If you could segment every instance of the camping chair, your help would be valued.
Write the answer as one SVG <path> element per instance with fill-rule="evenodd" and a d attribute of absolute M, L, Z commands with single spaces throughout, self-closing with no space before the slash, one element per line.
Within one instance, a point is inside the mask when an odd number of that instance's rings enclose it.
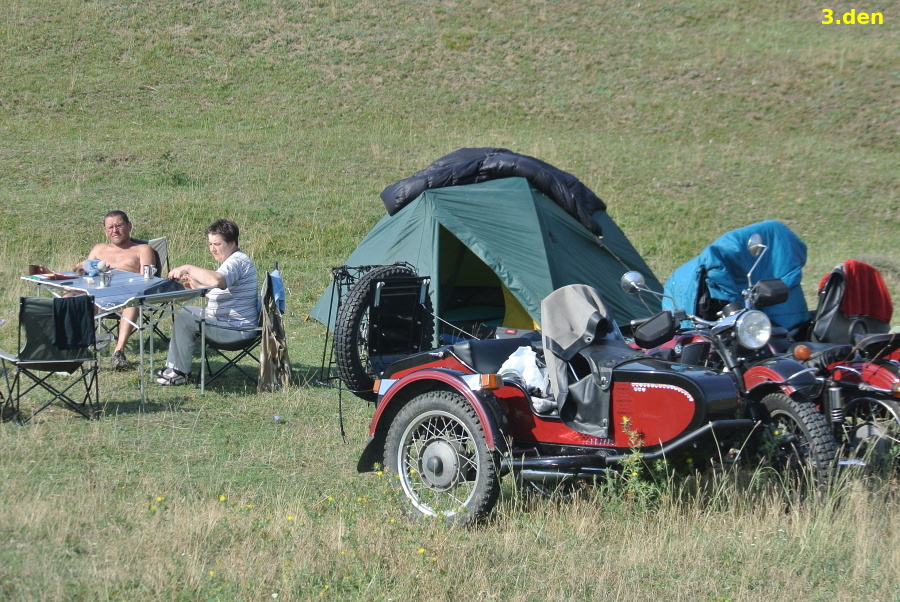
<path fill-rule="evenodd" d="M 169 269 L 169 254 L 167 237 L 163 236 L 148 241 L 147 244 L 153 248 L 156 260 L 157 273 L 156 275 L 160 277 L 165 277 Z"/>
<path fill-rule="evenodd" d="M 284 284 L 276 262 L 272 272 L 267 273 L 260 293 L 258 326 L 251 328 L 231 328 L 215 326 L 220 329 L 255 333 L 254 336 L 234 342 L 223 343 L 207 338 L 205 326 L 201 323 L 202 350 L 200 383 L 201 394 L 205 393 L 205 388 L 232 368 L 236 369 L 260 391 L 279 389 L 290 382 L 290 369 L 281 317 L 285 309 Z M 239 363 L 248 356 L 259 366 L 253 372 Z M 224 364 L 213 370 L 211 358 L 223 360 Z"/>
<path fill-rule="evenodd" d="M 154 251 L 155 264 L 157 269 L 156 275 L 163 278 L 169 269 L 168 248 L 167 237 L 163 236 L 148 240 L 138 239 L 131 239 L 135 244 L 148 244 Z"/>
<path fill-rule="evenodd" d="M 0 359 L 3 365 L 7 407 L 23 424 L 57 400 L 72 410 L 89 419 L 96 417 L 96 406 L 99 402 L 99 394 L 97 350 L 94 326 L 94 296 L 82 295 L 62 298 L 21 297 L 19 306 L 18 353 L 13 354 L 0 350 Z M 52 396 L 25 420 L 21 420 L 20 400 L 32 390 L 44 390 Z M 63 372 L 71 378 L 65 386 L 56 384 Z M 83 385 L 84 395 L 69 392 L 79 385 Z"/>
<path fill-rule="evenodd" d="M 370 283 L 371 291 L 368 297 L 368 334 L 366 342 L 366 350 L 374 371 L 379 373 L 390 363 L 401 357 L 420 352 L 423 348 L 430 348 L 430 342 L 433 320 L 426 307 L 430 278 L 412 275 L 393 275 L 374 280 Z"/>
<path fill-rule="evenodd" d="M 854 260 L 848 260 L 838 266 L 821 280 L 817 307 L 810 331 L 810 339 L 815 342 L 853 344 L 855 335 L 885 333 L 889 331 L 893 308 L 888 290 L 879 272 L 873 266 Z"/>

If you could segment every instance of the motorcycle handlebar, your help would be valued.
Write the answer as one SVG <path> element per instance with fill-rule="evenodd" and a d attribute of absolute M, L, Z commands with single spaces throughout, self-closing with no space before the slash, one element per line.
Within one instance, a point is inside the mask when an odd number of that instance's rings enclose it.
<path fill-rule="evenodd" d="M 704 321 L 697 319 L 693 316 L 689 316 L 684 310 L 673 310 L 675 311 L 665 310 L 661 313 L 671 313 L 674 322 L 678 323 L 687 320 L 698 321 L 705 324 Z M 634 319 L 629 322 L 629 327 L 633 330 L 648 322 L 657 318 L 661 314 L 657 314 L 648 318 Z"/>
<path fill-rule="evenodd" d="M 629 324 L 633 332 L 634 328 L 635 329 L 651 320 L 654 317 L 649 317 L 651 318 L 635 319 L 631 320 Z"/>

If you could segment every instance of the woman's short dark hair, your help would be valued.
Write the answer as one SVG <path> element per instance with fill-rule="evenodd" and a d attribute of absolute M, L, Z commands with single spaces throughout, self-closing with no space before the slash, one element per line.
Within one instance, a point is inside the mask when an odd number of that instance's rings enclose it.
<path fill-rule="evenodd" d="M 233 243 L 237 244 L 239 239 L 239 227 L 232 221 L 224 219 L 220 219 L 215 221 L 206 228 L 205 232 L 207 236 L 211 234 L 218 235 L 222 238 L 224 242 Z"/>

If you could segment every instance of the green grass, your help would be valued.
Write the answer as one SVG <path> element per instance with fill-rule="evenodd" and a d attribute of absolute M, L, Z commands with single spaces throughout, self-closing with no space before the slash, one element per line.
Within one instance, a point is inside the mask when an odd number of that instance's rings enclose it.
<path fill-rule="evenodd" d="M 208 222 L 226 216 L 242 225 L 242 245 L 263 269 L 278 259 L 289 284 L 291 357 L 298 372 L 309 377 L 321 360 L 322 328 L 303 321 L 331 274 L 384 212 L 377 193 L 452 150 L 466 146 L 499 146 L 534 156 L 573 173 L 608 203 L 610 213 L 661 279 L 725 231 L 768 218 L 784 221 L 807 242 L 809 253 L 804 289 L 811 304 L 818 279 L 846 258 L 862 259 L 882 269 L 894 298 L 900 299 L 897 66 L 899 5 L 884 3 L 884 26 L 823 26 L 821 5 L 764 1 L 514 2 L 237 1 L 124 3 L 92 0 L 6 2 L 0 15 L 0 266 L 1 346 L 14 347 L 16 297 L 31 290 L 16 278 L 33 262 L 65 270 L 102 238 L 101 216 L 115 207 L 131 214 L 137 236 L 169 235 L 173 262 L 211 265 L 201 234 Z M 203 398 L 194 390 L 152 390 L 146 411 L 138 411 L 136 375 L 103 372 L 101 384 L 108 417 L 94 424 L 59 409 L 27 428 L 0 425 L 0 597 L 8 599 L 272 599 L 346 598 L 499 599 L 898 599 L 896 480 L 848 487 L 833 505 L 784 508 L 738 489 L 721 505 L 667 503 L 649 511 L 595 494 L 571 502 L 524 504 L 507 484 L 495 521 L 473 532 L 407 524 L 377 477 L 354 473 L 372 408 L 345 397 L 346 443 L 339 432 L 336 393 L 308 382 L 283 393 L 257 396 L 232 379 Z"/>

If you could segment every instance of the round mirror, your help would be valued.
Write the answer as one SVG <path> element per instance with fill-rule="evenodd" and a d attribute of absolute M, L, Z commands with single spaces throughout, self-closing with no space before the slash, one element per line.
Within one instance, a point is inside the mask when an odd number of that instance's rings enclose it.
<path fill-rule="evenodd" d="M 750 237 L 748 243 L 748 249 L 751 256 L 756 257 L 760 255 L 760 254 L 766 247 L 763 242 L 761 235 L 757 233 L 753 233 Z"/>
<path fill-rule="evenodd" d="M 640 272 L 634 271 L 629 271 L 622 276 L 620 282 L 621 287 L 627 294 L 636 294 L 642 290 L 646 289 L 644 277 Z"/>

